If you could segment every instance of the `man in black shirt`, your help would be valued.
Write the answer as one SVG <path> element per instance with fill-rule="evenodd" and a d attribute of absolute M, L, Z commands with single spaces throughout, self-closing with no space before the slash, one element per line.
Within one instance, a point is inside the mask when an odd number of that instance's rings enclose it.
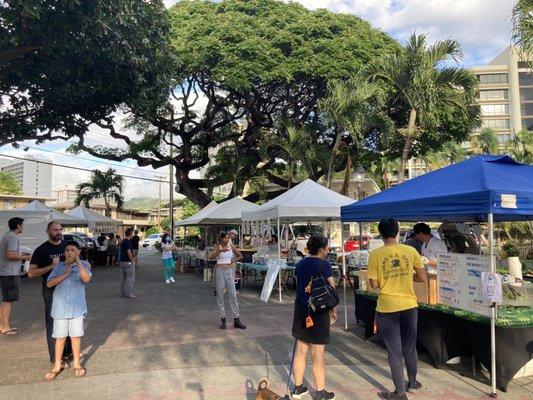
<path fill-rule="evenodd" d="M 138 261 L 138 256 L 140 239 L 138 230 L 135 230 L 134 233 L 133 237 L 131 238 L 132 252 L 132 253 L 134 257 L 135 266 L 139 268 Z"/>
<path fill-rule="evenodd" d="M 45 306 L 45 312 L 46 332 L 50 361 L 53 363 L 55 359 L 55 340 L 52 336 L 53 330 L 53 319 L 51 315 L 54 288 L 47 288 L 47 280 L 50 273 L 59 263 L 64 257 L 65 242 L 63 241 L 61 224 L 55 221 L 51 221 L 48 225 L 46 231 L 48 235 L 49 239 L 38 247 L 33 254 L 30 263 L 30 268 L 28 272 L 28 277 L 33 278 L 42 276 L 42 294 Z M 67 361 L 72 355 L 72 350 L 70 340 L 67 340 L 63 355 L 65 360 L 64 367 L 69 366 Z"/>

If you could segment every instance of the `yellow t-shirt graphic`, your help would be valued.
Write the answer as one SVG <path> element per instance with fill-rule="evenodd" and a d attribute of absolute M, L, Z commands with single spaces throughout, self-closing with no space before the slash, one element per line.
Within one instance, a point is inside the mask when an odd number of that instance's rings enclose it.
<path fill-rule="evenodd" d="M 417 302 L 413 287 L 413 272 L 415 268 L 423 268 L 422 262 L 418 253 L 415 249 L 409 246 L 401 244 L 395 244 L 397 245 L 385 246 L 372 251 L 369 256 L 368 265 L 368 278 L 378 281 L 380 289 L 378 298 L 376 311 L 384 313 L 396 312 L 411 309 L 417 307 Z"/>

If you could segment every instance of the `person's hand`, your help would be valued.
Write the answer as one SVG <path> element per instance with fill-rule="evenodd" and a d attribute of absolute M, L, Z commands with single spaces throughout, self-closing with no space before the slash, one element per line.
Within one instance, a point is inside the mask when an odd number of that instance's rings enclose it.
<path fill-rule="evenodd" d="M 305 292 L 307 293 L 311 293 L 312 289 L 311 283 L 309 283 L 305 288 Z"/>
<path fill-rule="evenodd" d="M 52 260 L 52 267 L 56 268 L 55 267 L 60 263 L 60 258 L 56 256 L 56 258 L 55 256 Z"/>
<path fill-rule="evenodd" d="M 23 258 L 24 261 L 31 261 L 32 255 L 30 254 L 26 254 L 28 255 L 24 255 Z"/>
<path fill-rule="evenodd" d="M 65 274 L 67 277 L 71 275 L 72 271 L 72 268 L 71 263 L 68 263 L 65 271 Z"/>
<path fill-rule="evenodd" d="M 334 321 L 336 321 L 338 316 L 337 314 L 337 310 L 338 309 L 334 308 L 330 311 L 331 319 Z"/>

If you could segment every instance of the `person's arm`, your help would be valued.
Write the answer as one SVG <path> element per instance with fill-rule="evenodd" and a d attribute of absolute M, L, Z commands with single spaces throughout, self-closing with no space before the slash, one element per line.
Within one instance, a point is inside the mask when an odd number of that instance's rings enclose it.
<path fill-rule="evenodd" d="M 27 274 L 29 278 L 33 278 L 41 276 L 51 271 L 58 265 L 60 261 L 59 257 L 54 257 L 51 264 L 43 268 L 39 268 L 37 264 L 35 263 L 31 263 Z M 32 261 L 34 261 L 33 258 Z"/>
<path fill-rule="evenodd" d="M 17 236 L 9 235 L 7 240 L 6 253 L 6 258 L 11 261 L 30 261 L 32 256 L 31 255 L 22 255 L 18 253 L 19 243 Z"/>
<path fill-rule="evenodd" d="M 232 245 L 232 250 L 236 257 L 234 261 L 239 261 L 244 258 L 243 257 L 242 254 L 236 246 Z"/>
<path fill-rule="evenodd" d="M 71 267 L 69 264 L 66 268 L 64 273 L 60 274 L 59 273 L 59 268 L 55 268 L 52 272 L 48 278 L 47 285 L 48 289 L 54 287 L 58 285 L 71 275 Z"/>
<path fill-rule="evenodd" d="M 378 266 L 377 261 L 375 258 L 372 253 L 370 253 L 368 263 L 368 272 L 367 272 L 370 285 L 373 289 L 378 289 L 380 288 L 380 284 L 378 278 L 378 272 L 379 264 Z"/>
<path fill-rule="evenodd" d="M 417 282 L 426 282 L 427 280 L 427 274 L 421 260 L 421 258 L 415 250 L 415 254 L 413 254 L 414 260 L 413 268 L 414 268 L 415 273 L 413 277 L 414 281 Z"/>
<path fill-rule="evenodd" d="M 209 255 L 208 258 L 209 260 L 213 260 L 217 258 L 221 252 L 221 247 L 222 246 L 218 245 L 214 247 L 212 251 Z"/>
<path fill-rule="evenodd" d="M 333 277 L 333 271 L 330 263 L 326 261 L 323 261 L 327 263 L 326 264 L 324 267 L 324 272 L 326 279 L 327 282 L 330 287 L 335 288 L 335 281 Z"/>
<path fill-rule="evenodd" d="M 77 261 L 77 264 L 80 275 L 81 280 L 85 283 L 88 283 L 90 280 L 92 276 L 92 275 L 89 269 L 85 267 L 83 263 L 78 256 L 76 263 Z"/>

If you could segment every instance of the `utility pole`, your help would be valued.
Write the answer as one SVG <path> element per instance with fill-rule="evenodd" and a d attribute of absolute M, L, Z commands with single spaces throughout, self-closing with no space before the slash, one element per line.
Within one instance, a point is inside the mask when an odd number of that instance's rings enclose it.
<path fill-rule="evenodd" d="M 155 178 L 157 179 L 158 183 L 158 228 L 160 232 L 161 230 L 161 216 L 162 196 L 162 186 L 161 188 L 162 180 L 163 176 L 156 175 Z"/>
<path fill-rule="evenodd" d="M 174 171 L 172 162 L 170 165 L 170 175 L 169 180 L 170 184 L 169 191 L 169 208 L 170 230 L 170 234 L 172 241 L 174 238 L 174 207 L 173 203 L 174 193 Z M 173 135 L 174 134 L 170 133 L 170 157 L 173 161 Z"/>

